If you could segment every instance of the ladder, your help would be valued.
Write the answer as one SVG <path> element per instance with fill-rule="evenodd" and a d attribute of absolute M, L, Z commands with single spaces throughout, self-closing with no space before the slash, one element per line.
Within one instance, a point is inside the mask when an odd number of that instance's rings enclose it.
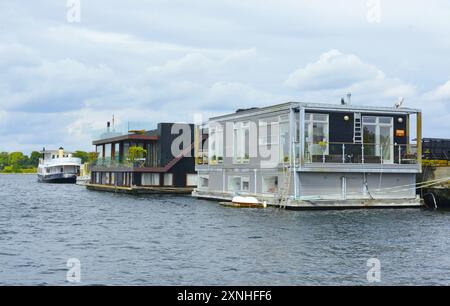
<path fill-rule="evenodd" d="M 354 131 L 353 142 L 356 144 L 361 144 L 363 143 L 362 126 L 362 120 L 361 113 L 355 113 L 354 116 Z"/>
<path fill-rule="evenodd" d="M 290 166 L 284 166 L 283 169 L 283 188 L 281 188 L 279 195 L 279 204 L 280 208 L 286 208 L 288 201 L 290 197 L 291 181 L 292 177 L 290 169 Z"/>

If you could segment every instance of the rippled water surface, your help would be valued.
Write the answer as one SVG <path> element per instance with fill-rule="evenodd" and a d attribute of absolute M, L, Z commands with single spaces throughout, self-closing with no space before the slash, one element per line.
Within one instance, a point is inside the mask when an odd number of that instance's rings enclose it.
<path fill-rule="evenodd" d="M 218 203 L 177 196 L 144 196 L 140 197 L 88 191 L 82 186 L 39 184 L 34 176 L 0 175 L 0 284 L 55 285 L 66 284 L 67 259 L 78 258 L 81 263 L 81 284 L 163 285 L 367 285 L 367 259 L 378 258 L 381 262 L 381 284 L 450 284 L 450 213 L 415 209 L 397 210 L 302 211 L 296 212 L 273 209 L 237 209 L 222 207 Z"/>

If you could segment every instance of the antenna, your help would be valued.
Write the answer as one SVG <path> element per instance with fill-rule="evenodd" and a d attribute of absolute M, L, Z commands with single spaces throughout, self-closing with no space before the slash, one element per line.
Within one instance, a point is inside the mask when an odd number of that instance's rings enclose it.
<path fill-rule="evenodd" d="M 405 99 L 403 97 L 399 97 L 397 102 L 395 103 L 395 107 L 398 108 L 400 108 L 403 104 Z"/>

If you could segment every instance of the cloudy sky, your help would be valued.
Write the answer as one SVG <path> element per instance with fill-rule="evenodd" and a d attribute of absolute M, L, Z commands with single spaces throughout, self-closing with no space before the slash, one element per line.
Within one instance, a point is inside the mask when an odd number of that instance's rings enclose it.
<path fill-rule="evenodd" d="M 160 121 L 192 121 L 194 113 L 202 112 L 204 117 L 226 113 L 242 107 L 261 106 L 290 101 L 337 103 L 346 92 L 353 92 L 353 104 L 392 106 L 399 96 L 405 97 L 406 106 L 423 108 L 426 137 L 450 137 L 450 2 L 446 0 L 395 0 L 321 0 L 317 1 L 287 0 L 133 0 L 129 1 L 103 0 L 80 0 L 80 21 L 71 0 L 10 1 L 0 0 L 0 151 L 22 150 L 26 152 L 63 145 L 69 149 L 92 149 L 90 143 L 113 114 L 118 126 L 131 122 L 143 122 L 149 127 Z"/>

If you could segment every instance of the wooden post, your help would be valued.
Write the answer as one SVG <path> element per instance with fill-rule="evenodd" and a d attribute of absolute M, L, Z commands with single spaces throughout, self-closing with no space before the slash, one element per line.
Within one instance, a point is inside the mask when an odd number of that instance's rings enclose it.
<path fill-rule="evenodd" d="M 422 163 L 422 112 L 418 112 L 417 115 L 417 154 L 418 164 L 421 165 Z"/>

